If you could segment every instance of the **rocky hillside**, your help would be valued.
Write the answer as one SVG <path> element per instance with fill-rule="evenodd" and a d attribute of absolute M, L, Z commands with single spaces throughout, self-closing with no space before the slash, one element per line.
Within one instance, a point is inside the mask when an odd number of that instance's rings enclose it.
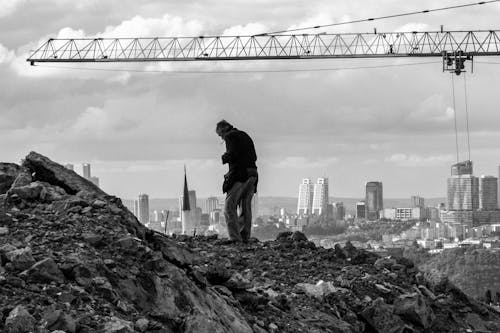
<path fill-rule="evenodd" d="M 214 238 L 167 237 L 147 229 L 125 208 L 119 199 L 108 195 L 73 172 L 36 153 L 30 153 L 20 166 L 13 164 L 0 164 L 0 331 L 9 333 L 28 332 L 159 332 L 401 332 L 500 332 L 500 315 L 485 305 L 474 301 L 443 279 L 433 278 L 428 281 L 408 260 L 380 258 L 350 246 L 332 249 L 317 248 L 300 233 L 280 235 L 277 240 L 263 243 L 256 241 L 246 244 L 230 244 Z"/>
<path fill-rule="evenodd" d="M 478 299 L 484 299 L 488 290 L 491 295 L 491 300 L 500 302 L 499 296 L 500 294 L 500 252 L 496 252 L 486 249 L 474 249 L 457 248 L 444 251 L 440 254 L 432 257 L 427 261 L 419 265 L 420 269 L 426 272 L 438 272 L 448 277 L 450 281 L 467 294 Z"/>

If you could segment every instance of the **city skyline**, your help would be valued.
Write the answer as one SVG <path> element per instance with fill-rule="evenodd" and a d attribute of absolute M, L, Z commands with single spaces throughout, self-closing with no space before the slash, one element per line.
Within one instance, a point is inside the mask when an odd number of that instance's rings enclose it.
<path fill-rule="evenodd" d="M 451 74 L 443 73 L 441 59 L 413 59 L 304 60 L 220 63 L 94 64 L 105 71 L 75 70 L 31 66 L 25 61 L 28 52 L 50 37 L 135 36 L 164 36 L 222 34 L 251 34 L 291 27 L 321 24 L 436 7 L 436 1 L 425 0 L 418 3 L 384 0 L 371 7 L 363 1 L 259 2 L 221 0 L 216 7 L 210 3 L 187 1 L 180 2 L 151 1 L 141 4 L 128 0 L 74 2 L 54 0 L 31 2 L 12 0 L 12 6 L 0 7 L 0 89 L 3 93 L 0 103 L 0 135 L 5 139 L 0 145 L 4 160 L 16 162 L 32 149 L 60 161 L 85 161 L 92 164 L 93 172 L 100 177 L 102 190 L 123 198 L 134 198 L 139 192 L 147 192 L 152 197 L 178 197 L 183 164 L 190 166 L 190 178 L 200 196 L 219 195 L 225 168 L 219 161 L 224 148 L 214 130 L 218 120 L 225 119 L 249 133 L 254 140 L 258 157 L 260 195 L 296 196 L 296 185 L 306 175 L 329 175 L 338 196 L 357 197 L 365 181 L 375 178 L 383 182 L 386 197 L 407 197 L 417 192 L 428 198 L 445 196 L 442 180 L 448 176 L 447 166 L 455 160 L 455 144 Z M 475 173 L 496 175 L 500 153 L 500 118 L 495 99 L 500 78 L 500 66 L 484 62 L 498 62 L 496 58 L 474 58 L 474 73 L 470 73 L 470 63 L 466 62 L 468 91 L 471 156 L 478 166 Z M 494 29 L 498 24 L 500 5 L 492 5 L 329 28 L 325 32 L 410 31 L 453 30 Z M 459 150 L 462 159 L 466 150 L 463 75 L 455 78 Z M 247 73 L 202 74 L 197 71 L 243 71 Z M 171 70 L 177 73 L 141 73 L 134 70 Z M 220 16 L 219 5 L 224 6 L 226 15 Z M 443 0 L 444 7 L 454 1 Z M 180 71 L 195 71 L 186 75 Z"/>

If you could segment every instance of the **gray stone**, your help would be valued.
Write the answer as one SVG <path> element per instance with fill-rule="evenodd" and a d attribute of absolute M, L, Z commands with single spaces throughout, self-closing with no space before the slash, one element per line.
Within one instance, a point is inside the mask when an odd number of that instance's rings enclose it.
<path fill-rule="evenodd" d="M 140 332 L 145 332 L 148 328 L 149 324 L 149 320 L 145 318 L 141 318 L 137 320 L 134 325 L 135 329 L 139 331 Z"/>
<path fill-rule="evenodd" d="M 384 269 L 382 268 L 390 269 L 391 267 L 397 263 L 396 260 L 389 258 L 380 258 L 375 261 L 374 266 L 378 269 Z"/>
<path fill-rule="evenodd" d="M 382 298 L 378 298 L 370 305 L 364 309 L 361 313 L 361 315 L 365 320 L 376 332 L 381 333 L 402 333 L 404 330 L 406 325 L 404 323 L 401 318 L 394 314 L 393 307 L 385 303 Z"/>
<path fill-rule="evenodd" d="M 100 208 L 104 208 L 106 206 L 106 202 L 102 200 L 96 199 L 98 200 L 96 200 L 92 203 L 92 207 L 100 209 Z"/>
<path fill-rule="evenodd" d="M 53 281 L 59 283 L 63 283 L 65 280 L 64 274 L 62 272 L 59 268 L 56 262 L 51 258 L 46 258 L 36 263 L 26 271 L 21 274 L 28 276 L 30 280 L 32 280 L 49 283 Z"/>
<path fill-rule="evenodd" d="M 109 333 L 134 333 L 133 325 L 131 322 L 123 320 L 119 318 L 115 317 L 111 317 L 104 325 L 104 332 Z"/>
<path fill-rule="evenodd" d="M 35 318 L 29 313 L 25 307 L 19 305 L 12 310 L 9 314 L 5 322 L 5 327 L 6 333 L 26 333 L 34 331 L 35 322 Z"/>
<path fill-rule="evenodd" d="M 411 294 L 405 294 L 400 296 L 395 300 L 394 305 L 395 309 L 395 313 L 399 315 L 403 318 L 411 322 L 424 328 L 430 328 L 435 318 L 434 314 L 431 308 L 427 303 L 424 297 L 416 292 Z"/>
<path fill-rule="evenodd" d="M 63 331 L 67 333 L 75 333 L 76 329 L 76 323 L 74 318 L 60 310 L 49 309 L 44 315 L 43 318 L 42 325 L 48 329 L 52 331 L 53 330 L 59 330 Z"/>
<path fill-rule="evenodd" d="M 6 227 L 0 227 L 0 236 L 7 235 L 9 233 L 9 229 Z"/>
<path fill-rule="evenodd" d="M 7 244 L 0 246 L 0 253 L 5 253 L 13 251 L 17 249 L 14 245 L 10 244 Z"/>
<path fill-rule="evenodd" d="M 344 288 L 339 288 L 334 286 L 333 282 L 325 282 L 321 280 L 316 284 L 302 283 L 298 283 L 295 288 L 309 296 L 314 297 L 318 299 L 322 299 L 327 296 L 334 293 L 341 292 L 348 292 L 348 290 Z"/>
<path fill-rule="evenodd" d="M 0 163 L 0 194 L 4 194 L 8 191 L 22 169 L 19 165 L 12 163 Z"/>
<path fill-rule="evenodd" d="M 253 283 L 249 280 L 240 274 L 240 273 L 236 272 L 231 276 L 229 280 L 224 283 L 224 286 L 231 290 L 244 290 L 249 289 L 253 287 Z"/>
<path fill-rule="evenodd" d="M 14 188 L 21 187 L 29 185 L 32 181 L 32 177 L 30 173 L 26 170 L 24 170 L 20 172 L 11 186 L 11 188 Z"/>
<path fill-rule="evenodd" d="M 105 192 L 88 180 L 80 176 L 75 172 L 66 168 L 63 166 L 52 161 L 48 158 L 35 152 L 30 152 L 23 162 L 23 167 L 24 167 L 35 173 L 35 179 L 59 186 L 64 189 L 66 193 L 73 195 L 79 192 L 88 192 L 97 195 L 105 195 Z"/>
<path fill-rule="evenodd" d="M 32 255 L 31 249 L 28 247 L 24 248 L 15 250 L 8 252 L 5 253 L 5 257 L 13 264 L 14 268 L 21 270 L 23 270 L 27 269 L 36 263 Z"/>

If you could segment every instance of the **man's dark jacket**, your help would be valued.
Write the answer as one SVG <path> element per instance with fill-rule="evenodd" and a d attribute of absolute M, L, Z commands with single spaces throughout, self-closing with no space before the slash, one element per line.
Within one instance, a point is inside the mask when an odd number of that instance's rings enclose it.
<path fill-rule="evenodd" d="M 224 193 L 228 192 L 236 182 L 244 182 L 251 176 L 258 177 L 256 163 L 257 158 L 254 145 L 252 140 L 248 134 L 233 127 L 226 135 L 224 139 L 226 143 L 226 153 L 222 155 L 222 163 L 224 164 L 229 163 L 229 172 L 224 176 L 223 191 Z M 256 182 L 255 190 L 256 192 L 257 184 Z"/>

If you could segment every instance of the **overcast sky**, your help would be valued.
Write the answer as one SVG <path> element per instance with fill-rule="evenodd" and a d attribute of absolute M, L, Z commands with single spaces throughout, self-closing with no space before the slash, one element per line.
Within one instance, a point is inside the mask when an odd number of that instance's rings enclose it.
<path fill-rule="evenodd" d="M 224 148 L 214 131 L 216 122 L 224 118 L 254 138 L 259 159 L 260 195 L 296 196 L 301 178 L 330 177 L 330 195 L 340 197 L 363 197 L 365 181 L 383 181 L 385 197 L 407 197 L 418 194 L 428 197 L 445 196 L 450 166 L 456 159 L 450 74 L 443 74 L 440 59 L 323 60 L 176 64 L 109 64 L 89 66 L 116 70 L 136 68 L 172 70 L 238 70 L 334 68 L 427 62 L 432 64 L 371 69 L 273 73 L 217 74 L 183 74 L 77 70 L 31 67 L 25 61 L 29 51 L 50 37 L 109 36 L 123 37 L 184 36 L 215 34 L 242 34 L 329 23 L 460 4 L 471 1 L 389 1 L 328 0 L 322 1 L 272 0 L 139 1 L 135 0 L 0 0 L 0 160 L 17 162 L 32 149 L 63 163 L 91 163 L 93 175 L 98 176 L 105 191 L 128 199 L 144 191 L 152 197 L 176 197 L 181 193 L 183 164 L 187 165 L 190 187 L 198 191 L 198 196 L 220 195 L 222 177 L 227 167 L 219 164 Z M 478 62 L 500 62 L 500 57 L 475 59 L 474 74 L 467 76 L 472 153 L 476 174 L 498 174 L 500 159 L 500 109 L 498 99 L 500 83 L 500 64 L 486 64 Z M 449 30 L 499 29 L 500 7 L 500 3 L 457 10 L 326 29 L 326 32 L 352 32 L 389 31 L 438 30 L 441 24 Z M 466 159 L 465 123 L 463 81 L 462 76 L 456 78 L 458 124 L 460 129 L 461 159 Z"/>

